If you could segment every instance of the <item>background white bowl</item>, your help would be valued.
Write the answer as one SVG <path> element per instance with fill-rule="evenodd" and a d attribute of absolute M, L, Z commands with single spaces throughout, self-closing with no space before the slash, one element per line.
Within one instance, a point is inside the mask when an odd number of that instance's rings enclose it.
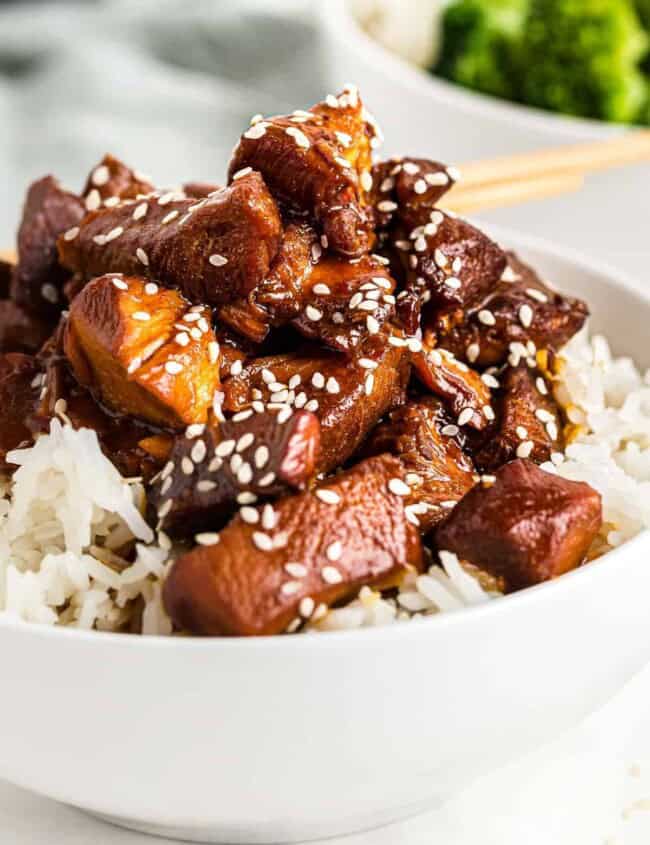
<path fill-rule="evenodd" d="M 0 617 L 3 680 L 0 701 L 0 778 L 138 829 L 201 841 L 268 843 L 322 837 L 380 824 L 441 802 L 476 777 L 558 736 L 607 700 L 650 659 L 647 600 L 650 593 L 649 535 L 645 533 L 603 559 L 553 582 L 474 608 L 421 621 L 371 630 L 253 640 L 141 638 L 29 626 Z M 589 298 L 597 330 L 607 330 L 617 351 L 634 355 L 644 365 L 650 364 L 647 340 L 650 299 L 613 271 L 526 238 L 499 231 L 494 236 L 515 249 L 564 289 Z"/>
<path fill-rule="evenodd" d="M 352 15 L 350 0 L 329 0 L 321 5 L 328 76 L 338 85 L 351 81 L 358 85 L 364 100 L 386 131 L 386 154 L 422 155 L 453 164 L 547 147 L 609 138 L 626 129 L 612 124 L 562 116 L 475 93 L 436 77 L 396 56 L 367 35 Z M 638 165 L 590 177 L 583 192 L 483 214 L 481 218 L 589 252 L 635 273 L 648 260 L 648 248 L 638 221 L 650 220 L 650 165 Z"/>

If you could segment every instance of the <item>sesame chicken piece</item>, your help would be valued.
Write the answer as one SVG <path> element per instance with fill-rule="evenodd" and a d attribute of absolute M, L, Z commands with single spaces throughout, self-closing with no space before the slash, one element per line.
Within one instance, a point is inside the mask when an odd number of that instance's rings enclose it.
<path fill-rule="evenodd" d="M 587 484 L 568 480 L 544 471 L 529 461 L 518 459 L 499 468 L 491 485 L 478 485 L 468 492 L 437 530 L 436 541 L 439 549 L 450 551 L 496 577 L 504 579 L 507 591 L 513 591 L 554 578 L 581 565 L 602 524 L 601 496 Z"/>
<path fill-rule="evenodd" d="M 39 363 L 34 357 L 18 353 L 0 354 L 0 468 L 4 470 L 12 468 L 6 461 L 7 453 L 24 444 L 31 444 L 33 437 L 26 421 L 29 415 L 35 407 L 39 396 L 41 371 Z"/>
<path fill-rule="evenodd" d="M 426 159 L 410 158 L 393 158 L 376 163 L 372 169 L 373 186 L 372 191 L 372 204 L 375 211 L 377 227 L 381 230 L 387 230 L 395 220 L 400 220 L 411 229 L 431 223 L 431 214 L 436 208 L 440 200 L 454 185 L 458 176 L 454 168 L 448 168 L 442 163 Z"/>
<path fill-rule="evenodd" d="M 320 256 L 321 250 L 315 231 L 308 223 L 288 223 L 284 230 L 278 251 L 265 278 L 243 298 L 224 305 L 219 309 L 218 316 L 221 321 L 240 334 L 257 343 L 263 342 L 272 327 L 282 326 L 298 316 L 305 303 L 308 282 L 315 263 Z"/>
<path fill-rule="evenodd" d="M 296 630 L 302 623 L 323 613 L 326 607 L 355 596 L 362 586 L 388 587 L 396 585 L 411 568 L 422 569 L 422 552 L 418 532 L 405 515 L 403 469 L 397 459 L 386 455 L 366 460 L 315 489 L 256 509 L 257 521 L 246 522 L 240 514 L 218 535 L 199 535 L 198 540 L 212 545 L 201 545 L 176 560 L 164 586 L 163 598 L 167 611 L 179 629 L 202 635 L 269 635 Z"/>
<path fill-rule="evenodd" d="M 118 204 L 119 200 L 129 199 L 134 200 L 139 197 L 154 192 L 154 187 L 145 176 L 136 172 L 114 156 L 106 154 L 97 166 L 91 170 L 82 194 L 87 211 L 94 211 L 103 205 L 108 207 Z"/>
<path fill-rule="evenodd" d="M 192 306 L 176 291 L 163 289 L 145 279 L 108 273 L 91 281 L 72 302 L 64 340 L 65 353 L 79 382 L 88 387 L 110 408 L 159 426 L 177 429 L 193 423 L 205 423 L 219 382 L 219 348 L 209 321 L 209 311 L 202 306 Z"/>
<path fill-rule="evenodd" d="M 461 359 L 482 368 L 502 364 L 514 355 L 514 361 L 526 353 L 516 351 L 532 343 L 534 349 L 560 349 L 584 324 L 589 314 L 587 306 L 583 301 L 562 295 L 543 282 L 531 268 L 509 252 L 507 266 L 494 290 L 478 305 L 466 313 L 463 320 L 447 326 L 435 325 L 431 330 L 438 334 L 439 343 Z"/>
<path fill-rule="evenodd" d="M 119 272 L 129 275 L 144 275 L 169 287 L 177 287 L 192 301 L 209 304 L 220 304 L 244 296 L 265 278 L 279 245 L 282 228 L 278 209 L 259 174 L 253 173 L 206 198 L 195 200 L 173 192 L 150 196 L 140 201 L 126 201 L 110 208 L 103 208 L 88 214 L 80 224 L 78 234 L 72 239 L 60 238 L 58 243 L 61 262 L 68 268 L 88 278 L 108 272 Z"/>
<path fill-rule="evenodd" d="M 475 454 L 475 461 L 482 471 L 491 471 L 517 457 L 529 459 L 538 464 L 548 461 L 553 453 L 565 450 L 559 408 L 541 371 L 522 362 L 517 367 L 508 366 L 499 376 L 500 388 L 497 393 L 495 403 L 497 420 L 485 433 L 483 445 Z"/>
<path fill-rule="evenodd" d="M 429 390 L 443 400 L 458 426 L 462 427 L 467 426 L 477 431 L 485 430 L 495 418 L 495 413 L 492 407 L 490 388 L 477 372 L 458 360 L 447 349 L 423 346 L 421 351 L 412 355 L 415 373 Z"/>
<path fill-rule="evenodd" d="M 414 226 L 400 224 L 391 234 L 390 241 L 402 264 L 406 281 L 403 294 L 398 298 L 398 312 L 405 327 L 412 333 L 420 326 L 420 312 L 424 309 L 423 325 L 428 329 L 437 330 L 462 320 L 465 310 L 477 305 L 496 287 L 506 265 L 506 254 L 485 234 L 465 221 L 435 210 L 427 224 Z"/>
<path fill-rule="evenodd" d="M 254 359 L 245 366 L 240 374 L 224 382 L 225 410 L 236 411 L 248 408 L 261 412 L 270 404 L 311 411 L 319 418 L 321 427 L 321 448 L 317 472 L 327 472 L 343 464 L 356 450 L 379 420 L 387 411 L 403 402 L 409 375 L 408 353 L 405 347 L 395 347 L 389 343 L 384 335 L 370 337 L 354 358 L 348 359 L 343 355 L 318 348 L 307 348 L 300 352 Z"/>
<path fill-rule="evenodd" d="M 251 168 L 262 173 L 274 197 L 290 211 L 309 215 L 323 237 L 323 245 L 344 256 L 357 257 L 370 250 L 373 239 L 373 223 L 368 192 L 372 186 L 371 169 L 371 154 L 376 132 L 355 90 L 349 87 L 338 98 L 330 97 L 306 111 L 297 111 L 289 115 L 257 120 L 242 136 L 233 153 L 229 168 L 229 178 L 234 181 Z"/>
<path fill-rule="evenodd" d="M 192 426 L 176 437 L 168 462 L 151 488 L 149 502 L 153 515 L 165 531 L 184 534 L 225 523 L 240 503 L 245 506 L 305 488 L 308 481 L 313 477 L 320 444 L 320 427 L 317 417 L 310 412 L 285 409 L 257 414 L 247 411 L 216 426 Z"/>
<path fill-rule="evenodd" d="M 84 205 L 79 197 L 63 189 L 54 177 L 47 176 L 31 184 L 27 194 L 17 240 L 17 264 L 14 270 L 11 286 L 11 297 L 15 303 L 29 313 L 49 322 L 53 326 L 64 306 L 63 287 L 71 273 L 59 263 L 57 252 L 57 239 L 69 237 L 76 233 L 85 212 Z"/>
<path fill-rule="evenodd" d="M 464 436 L 436 397 L 417 397 L 391 412 L 386 420 L 376 427 L 363 447 L 363 456 L 388 453 L 399 458 L 406 472 L 405 480 L 410 492 L 405 498 L 407 517 L 424 534 L 446 517 L 449 509 L 474 485 L 476 479 L 473 461 L 463 450 Z"/>

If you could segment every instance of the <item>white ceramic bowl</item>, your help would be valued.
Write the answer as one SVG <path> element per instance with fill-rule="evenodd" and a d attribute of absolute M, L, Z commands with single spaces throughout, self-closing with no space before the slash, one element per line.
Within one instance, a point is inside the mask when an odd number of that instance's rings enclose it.
<path fill-rule="evenodd" d="M 481 606 L 402 625 L 340 633 L 259 639 L 165 639 L 79 632 L 19 624 L 0 617 L 0 646 L 3 672 L 0 705 L 0 777 L 132 828 L 196 841 L 270 843 L 321 837 L 378 825 L 435 805 L 477 777 L 557 737 L 607 700 L 650 659 L 648 611 L 650 535 L 644 534 L 600 560 L 555 581 Z M 608 332 L 616 351 L 633 355 L 642 365 L 649 365 L 650 297 L 609 269 L 511 233 L 495 232 L 497 238 L 523 255 L 563 289 L 587 298 L 593 308 L 595 329 Z"/>
<path fill-rule="evenodd" d="M 330 77 L 338 82 L 351 81 L 358 85 L 364 97 L 381 123 L 391 128 L 388 140 L 391 153 L 407 150 L 412 154 L 433 148 L 443 160 L 463 161 L 565 143 L 604 139 L 621 132 L 624 128 L 606 122 L 569 117 L 513 103 L 472 91 L 434 76 L 390 51 L 368 35 L 355 19 L 350 0 L 329 0 L 321 6 Z M 419 140 L 422 146 L 414 151 L 413 144 Z M 403 14 L 409 14 L 408 3 Z"/>

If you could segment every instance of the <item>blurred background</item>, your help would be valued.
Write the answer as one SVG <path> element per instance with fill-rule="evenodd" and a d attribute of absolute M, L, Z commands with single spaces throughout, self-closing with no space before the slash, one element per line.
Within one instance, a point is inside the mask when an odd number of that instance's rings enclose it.
<path fill-rule="evenodd" d="M 18 219 L 20 200 L 29 181 L 50 171 L 71 188 L 80 188 L 90 166 L 109 150 L 165 186 L 194 177 L 220 181 L 232 146 L 253 113 L 273 114 L 309 105 L 349 81 L 357 83 L 366 102 L 384 127 L 387 153 L 423 154 L 453 163 L 607 136 L 647 121 L 650 0 L 325 0 L 129 0 L 50 2 L 0 2 L 0 173 L 8 201 L 0 210 L 0 243 L 10 245 Z M 580 194 L 492 212 L 485 218 L 594 253 L 637 273 L 644 268 L 648 253 L 637 224 L 650 213 L 650 169 L 642 166 L 596 176 Z"/>

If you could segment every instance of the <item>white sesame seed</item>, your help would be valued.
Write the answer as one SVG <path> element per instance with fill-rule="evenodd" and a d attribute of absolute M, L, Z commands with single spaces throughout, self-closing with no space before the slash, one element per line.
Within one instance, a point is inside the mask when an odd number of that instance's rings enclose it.
<path fill-rule="evenodd" d="M 224 266 L 228 263 L 228 259 L 224 256 L 217 253 L 210 255 L 208 260 L 210 264 L 216 267 L 220 267 Z"/>
<path fill-rule="evenodd" d="M 327 557 L 330 561 L 334 562 L 340 559 L 342 555 L 343 550 L 342 543 L 338 540 L 333 542 L 327 547 L 325 552 Z"/>
<path fill-rule="evenodd" d="M 338 382 L 335 377 L 331 377 L 327 380 L 325 388 L 328 393 L 333 394 L 338 394 L 340 391 L 340 386 Z"/>
<path fill-rule="evenodd" d="M 534 443 L 530 439 L 519 444 L 516 451 L 516 457 L 525 459 L 528 458 L 532 452 L 534 447 Z"/>
<path fill-rule="evenodd" d="M 257 483 L 259 487 L 266 487 L 272 484 L 276 477 L 275 472 L 270 472 L 259 479 Z"/>
<path fill-rule="evenodd" d="M 374 376 L 371 372 L 366 377 L 364 383 L 364 391 L 366 395 L 371 396 L 374 386 Z"/>
<path fill-rule="evenodd" d="M 539 290 L 534 288 L 526 288 L 526 294 L 539 302 L 544 303 L 548 302 L 548 298 L 546 294 Z"/>
<path fill-rule="evenodd" d="M 184 347 L 188 345 L 190 341 L 189 335 L 185 332 L 179 332 L 174 339 L 175 342 L 182 347 Z"/>
<path fill-rule="evenodd" d="M 310 618 L 314 612 L 315 604 L 314 600 L 310 597 L 304 597 L 301 601 L 299 607 L 299 611 L 301 616 L 306 619 Z"/>
<path fill-rule="evenodd" d="M 205 441 L 201 439 L 196 442 L 191 451 L 191 457 L 194 463 L 198 464 L 202 462 L 205 458 L 207 454 L 207 450 L 206 446 Z"/>
<path fill-rule="evenodd" d="M 548 388 L 545 381 L 543 377 L 539 376 L 536 380 L 536 387 L 540 394 L 544 395 L 548 395 Z"/>
<path fill-rule="evenodd" d="M 418 353 L 422 351 L 422 344 L 419 338 L 411 337 L 406 340 L 406 345 L 410 352 L 414 353 Z"/>
<path fill-rule="evenodd" d="M 446 167 L 446 171 L 450 178 L 456 182 L 462 178 L 462 174 L 458 168 L 452 166 Z"/>
<path fill-rule="evenodd" d="M 321 283 L 317 283 L 313 288 L 313 292 L 317 295 L 326 296 L 331 294 L 331 291 L 327 284 Z"/>
<path fill-rule="evenodd" d="M 218 457 L 214 457 L 211 461 L 208 466 L 208 471 L 211 473 L 217 472 L 222 467 L 223 463 L 222 459 Z"/>
<path fill-rule="evenodd" d="M 402 496 L 406 496 L 410 495 L 410 489 L 406 483 L 399 478 L 391 478 L 388 483 L 388 487 L 389 491 L 395 495 Z"/>
<path fill-rule="evenodd" d="M 467 424 L 472 420 L 474 413 L 473 409 L 469 407 L 465 407 L 460 413 L 457 421 L 458 425 L 462 427 Z"/>
<path fill-rule="evenodd" d="M 451 424 L 447 424 L 441 429 L 441 433 L 445 436 L 451 436 L 449 437 L 456 436 L 459 432 L 458 426 Z"/>
<path fill-rule="evenodd" d="M 172 375 L 176 375 L 180 373 L 183 369 L 183 365 L 176 361 L 172 360 L 165 363 L 165 369 L 168 373 Z"/>
<path fill-rule="evenodd" d="M 252 539 L 253 543 L 259 550 L 264 551 L 271 551 L 273 548 L 273 542 L 271 538 L 266 534 L 262 532 L 256 531 L 252 535 Z"/>
<path fill-rule="evenodd" d="M 478 343 L 473 343 L 468 346 L 466 350 L 466 355 L 468 360 L 473 363 L 477 360 L 480 354 L 480 347 Z"/>
<path fill-rule="evenodd" d="M 248 166 L 243 168 L 236 172 L 233 176 L 233 181 L 240 179 L 252 173 L 252 167 Z"/>
<path fill-rule="evenodd" d="M 199 436 L 203 434 L 205 430 L 205 424 L 191 424 L 186 428 L 185 435 L 187 439 L 194 439 Z"/>
<path fill-rule="evenodd" d="M 255 413 L 251 410 L 244 410 L 237 413 L 232 417 L 232 421 L 236 422 L 243 421 L 248 419 Z"/>
<path fill-rule="evenodd" d="M 522 325 L 527 328 L 532 324 L 534 313 L 532 309 L 529 305 L 525 304 L 520 307 L 519 312 L 519 319 Z"/>
<path fill-rule="evenodd" d="M 245 462 L 240 466 L 237 472 L 237 479 L 240 484 L 248 484 L 252 481 L 253 475 L 253 471 L 249 463 Z"/>
<path fill-rule="evenodd" d="M 185 456 L 181 462 L 181 469 L 184 475 L 192 475 L 195 469 L 194 465 L 192 461 L 189 457 Z"/>
<path fill-rule="evenodd" d="M 211 364 L 216 364 L 218 360 L 219 354 L 219 344 L 215 341 L 210 341 L 208 344 L 208 350 L 209 360 Z"/>
<path fill-rule="evenodd" d="M 288 596 L 296 594 L 300 590 L 301 586 L 300 582 L 296 581 L 288 581 L 283 584 L 281 588 L 281 593 Z"/>
<path fill-rule="evenodd" d="M 325 378 L 323 374 L 317 371 L 312 375 L 311 382 L 315 388 L 320 389 L 324 387 L 325 383 Z"/>
<path fill-rule="evenodd" d="M 92 189 L 88 194 L 85 200 L 85 206 L 87 211 L 95 211 L 100 207 L 101 203 L 101 197 L 100 193 L 96 189 Z"/>
<path fill-rule="evenodd" d="M 462 287 L 462 283 L 458 278 L 453 276 L 450 276 L 445 279 L 445 285 L 453 290 L 457 290 Z"/>
<path fill-rule="evenodd" d="M 235 447 L 237 452 L 241 452 L 245 450 L 252 445 L 255 439 L 255 435 L 251 432 L 247 432 L 238 439 Z"/>
<path fill-rule="evenodd" d="M 143 202 L 136 206 L 132 216 L 134 220 L 138 220 L 142 218 L 147 214 L 148 210 L 148 202 Z"/>
<path fill-rule="evenodd" d="M 402 338 L 395 335 L 391 335 L 388 340 L 389 344 L 397 348 L 405 347 L 406 341 Z"/>
<path fill-rule="evenodd" d="M 249 491 L 242 491 L 237 495 L 236 500 L 238 504 L 243 505 L 250 504 L 254 504 L 257 500 L 257 496 Z"/>
<path fill-rule="evenodd" d="M 478 318 L 481 323 L 487 326 L 493 326 L 496 324 L 496 320 L 494 314 L 490 311 L 486 309 L 481 309 L 478 314 Z"/>
<path fill-rule="evenodd" d="M 261 445 L 255 450 L 254 457 L 255 466 L 259 469 L 264 468 L 268 461 L 270 456 L 270 453 L 268 447 L 264 445 Z"/>
<path fill-rule="evenodd" d="M 443 253 L 441 249 L 437 248 L 434 253 L 434 258 L 435 262 L 438 267 L 443 268 L 448 265 L 448 260 L 447 256 Z"/>
<path fill-rule="evenodd" d="M 266 132 L 267 124 L 261 121 L 254 124 L 245 132 L 244 131 L 243 137 L 249 139 L 256 140 L 262 137 Z"/>
<path fill-rule="evenodd" d="M 239 509 L 239 514 L 243 521 L 249 524 L 256 524 L 259 520 L 259 513 L 256 508 L 249 506 L 244 506 Z"/>
<path fill-rule="evenodd" d="M 305 314 L 307 318 L 311 321 L 315 322 L 320 320 L 323 316 L 322 312 L 318 309 L 311 305 L 307 305 L 305 309 Z"/>
<path fill-rule="evenodd" d="M 360 179 L 360 184 L 363 190 L 367 192 L 371 190 L 373 185 L 373 180 L 371 174 L 368 170 L 364 170 L 361 174 Z"/>
<path fill-rule="evenodd" d="M 292 126 L 285 129 L 285 133 L 293 138 L 298 146 L 304 149 L 308 149 L 311 145 L 309 139 L 299 128 Z"/>
<path fill-rule="evenodd" d="M 548 411 L 544 409 L 540 408 L 535 410 L 535 416 L 543 423 L 555 421 L 553 415 Z"/>
<path fill-rule="evenodd" d="M 558 437 L 558 427 L 554 421 L 547 422 L 545 427 L 548 435 L 552 440 L 556 440 Z"/>
<path fill-rule="evenodd" d="M 229 466 L 232 473 L 236 474 L 244 462 L 243 457 L 239 454 L 233 454 L 230 460 Z"/>
<path fill-rule="evenodd" d="M 389 213 L 395 211 L 398 207 L 396 203 L 390 200 L 382 200 L 377 204 L 377 208 L 380 212 Z"/>
<path fill-rule="evenodd" d="M 206 532 L 195 535 L 195 540 L 199 545 L 206 546 L 213 546 L 219 543 L 220 539 L 220 535 L 218 533 L 210 532 Z"/>
<path fill-rule="evenodd" d="M 434 186 L 440 186 L 447 185 L 449 181 L 449 178 L 445 172 L 439 171 L 438 172 L 425 174 L 424 178 L 429 185 Z"/>
<path fill-rule="evenodd" d="M 306 411 L 314 412 L 318 410 L 319 406 L 319 402 L 315 399 L 311 399 L 304 406 Z"/>
<path fill-rule="evenodd" d="M 111 280 L 114 287 L 122 291 L 128 290 L 128 284 L 118 278 L 112 278 Z"/>
<path fill-rule="evenodd" d="M 481 375 L 481 379 L 489 388 L 497 389 L 500 385 L 499 381 L 492 375 L 488 373 L 484 373 Z"/>
<path fill-rule="evenodd" d="M 420 167 L 415 162 L 407 161 L 402 164 L 402 170 L 409 175 L 414 175 L 420 172 Z"/>
<path fill-rule="evenodd" d="M 337 584 L 342 582 L 343 577 L 339 570 L 334 567 L 330 566 L 324 566 L 321 571 L 321 575 L 324 581 L 329 584 Z"/>
<path fill-rule="evenodd" d="M 138 247 L 136 250 L 136 256 L 141 263 L 145 266 L 149 266 L 149 259 L 147 254 L 142 248 Z"/>
<path fill-rule="evenodd" d="M 427 184 L 424 179 L 418 179 L 414 184 L 413 189 L 416 194 L 422 194 L 426 192 L 427 188 Z"/>
<path fill-rule="evenodd" d="M 367 329 L 370 334 L 375 334 L 379 333 L 381 327 L 379 323 L 376 318 L 372 315 L 368 315 L 366 318 L 366 325 Z"/>
<path fill-rule="evenodd" d="M 76 226 L 69 229 L 65 232 L 63 237 L 66 242 L 71 241 L 77 237 L 80 231 L 80 227 Z"/>
<path fill-rule="evenodd" d="M 482 409 L 483 414 L 488 421 L 493 421 L 496 417 L 495 413 L 490 405 L 485 405 Z"/>
<path fill-rule="evenodd" d="M 151 315 L 147 312 L 142 311 L 138 311 L 133 313 L 132 318 L 137 321 L 146 322 L 151 319 Z"/>
<path fill-rule="evenodd" d="M 289 407 L 284 407 L 286 408 L 281 409 L 276 418 L 277 423 L 281 425 L 288 421 L 293 414 L 293 410 Z"/>
<path fill-rule="evenodd" d="M 41 296 L 47 301 L 53 304 L 57 303 L 59 300 L 59 291 L 52 283 L 46 283 L 41 286 Z"/>
<path fill-rule="evenodd" d="M 326 504 L 333 505 L 339 504 L 341 500 L 341 496 L 333 490 L 327 488 L 315 490 L 315 496 L 321 501 Z"/>

